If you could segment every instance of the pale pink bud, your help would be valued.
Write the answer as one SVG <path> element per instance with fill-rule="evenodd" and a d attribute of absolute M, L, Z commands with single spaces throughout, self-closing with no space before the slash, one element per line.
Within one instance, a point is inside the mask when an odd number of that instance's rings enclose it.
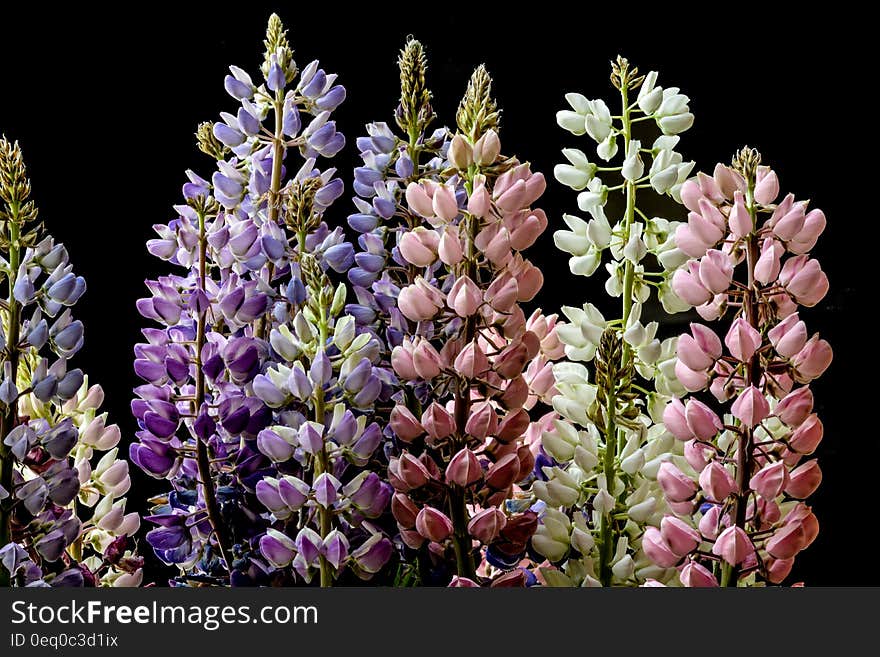
<path fill-rule="evenodd" d="M 436 231 L 419 226 L 401 235 L 398 246 L 402 256 L 410 263 L 418 267 L 426 267 L 432 264 L 436 259 L 440 239 Z"/>
<path fill-rule="evenodd" d="M 742 528 L 735 526 L 731 526 L 721 532 L 716 540 L 712 550 L 713 554 L 719 556 L 732 566 L 736 566 L 743 562 L 754 553 L 754 547 L 750 539 L 746 533 Z"/>
<path fill-rule="evenodd" d="M 698 524 L 699 532 L 708 539 L 715 539 L 719 532 L 719 528 L 721 524 L 721 506 L 717 505 L 713 505 L 703 514 Z"/>
<path fill-rule="evenodd" d="M 468 532 L 475 538 L 485 544 L 490 544 L 497 538 L 506 525 L 507 521 L 505 514 L 496 507 L 492 507 L 483 510 L 476 514 L 468 523 Z"/>
<path fill-rule="evenodd" d="M 755 387 L 751 385 L 743 391 L 732 405 L 731 410 L 734 416 L 741 420 L 746 427 L 751 428 L 758 424 L 769 415 L 769 405 L 764 395 Z"/>
<path fill-rule="evenodd" d="M 510 235 L 510 243 L 512 248 L 519 251 L 525 250 L 534 244 L 537 239 L 544 231 L 549 223 L 543 210 L 535 209 L 530 213 L 522 212 L 525 216 L 524 220 L 514 227 Z"/>
<path fill-rule="evenodd" d="M 794 298 L 796 302 L 808 307 L 815 306 L 828 293 L 829 283 L 817 260 L 802 255 L 787 259 L 779 275 L 779 282 Z"/>
<path fill-rule="evenodd" d="M 813 453 L 823 438 L 824 428 L 822 423 L 816 414 L 811 414 L 806 419 L 791 435 L 788 440 L 789 445 L 791 449 L 798 453 L 807 455 Z"/>
<path fill-rule="evenodd" d="M 692 179 L 685 182 L 682 186 L 680 191 L 680 195 L 682 202 L 688 210 L 695 212 L 699 212 L 699 201 L 705 198 L 697 181 Z"/>
<path fill-rule="evenodd" d="M 432 201 L 432 206 L 434 215 L 448 222 L 453 220 L 459 215 L 459 210 L 454 188 L 450 185 L 445 184 L 436 186 Z"/>
<path fill-rule="evenodd" d="M 728 223 L 732 234 L 737 240 L 748 235 L 753 231 L 754 227 L 752 219 L 745 205 L 743 194 L 737 190 L 734 195 L 734 204 L 731 210 L 728 219 Z"/>
<path fill-rule="evenodd" d="M 804 254 L 810 251 L 815 245 L 819 237 L 826 227 L 826 218 L 821 209 L 815 209 L 806 214 L 802 230 L 788 243 L 789 250 L 796 254 Z"/>
<path fill-rule="evenodd" d="M 794 558 L 781 560 L 779 559 L 769 559 L 765 562 L 766 566 L 767 576 L 768 581 L 772 584 L 781 584 L 790 573 L 794 564 Z"/>
<path fill-rule="evenodd" d="M 720 341 L 715 335 L 715 338 L 718 342 L 719 349 L 717 354 L 708 352 L 701 343 L 698 338 L 684 333 L 677 341 L 677 357 L 681 361 L 691 370 L 700 371 L 711 369 L 714 365 L 716 360 L 720 355 Z M 700 326 L 692 324 L 692 331 L 694 326 Z M 714 337 L 714 332 L 709 331 Z"/>
<path fill-rule="evenodd" d="M 500 153 L 500 141 L 498 135 L 493 129 L 490 129 L 480 137 L 475 143 L 473 147 L 473 160 L 479 166 L 488 166 L 494 163 Z"/>
<path fill-rule="evenodd" d="M 490 198 L 482 179 L 475 182 L 473 190 L 469 197 L 467 207 L 467 211 L 472 215 L 479 218 L 483 218 L 489 213 L 490 205 Z"/>
<path fill-rule="evenodd" d="M 429 540 L 435 542 L 443 542 L 451 533 L 453 528 L 450 519 L 442 512 L 429 506 L 425 506 L 419 512 L 416 519 L 416 528 L 419 534 Z"/>
<path fill-rule="evenodd" d="M 669 547 L 674 554 L 681 556 L 689 553 L 698 547 L 701 541 L 700 534 L 692 527 L 683 521 L 673 516 L 665 516 L 661 521 L 660 532 Z"/>
<path fill-rule="evenodd" d="M 774 220 L 771 217 L 773 233 L 778 237 L 784 241 L 789 241 L 801 231 L 805 222 L 805 202 L 798 202 L 785 214 Z"/>
<path fill-rule="evenodd" d="M 418 375 L 413 365 L 413 350 L 412 343 L 405 337 L 402 344 L 393 348 L 391 356 L 391 363 L 395 372 L 401 379 L 409 381 L 416 379 Z"/>
<path fill-rule="evenodd" d="M 445 474 L 447 482 L 454 483 L 462 487 L 467 487 L 481 480 L 483 476 L 483 471 L 477 458 L 473 451 L 464 447 L 452 457 L 446 469 Z"/>
<path fill-rule="evenodd" d="M 706 441 L 714 437 L 717 433 L 723 429 L 723 424 L 717 415 L 708 406 L 696 399 L 692 399 L 687 402 L 685 413 L 687 424 L 693 435 L 699 440 Z"/>
<path fill-rule="evenodd" d="M 779 355 L 788 358 L 795 356 L 803 347 L 806 343 L 807 339 L 807 331 L 805 323 L 799 320 L 798 314 L 796 313 L 787 317 L 768 332 L 768 337 Z"/>
<path fill-rule="evenodd" d="M 485 297 L 485 301 L 495 310 L 502 313 L 508 312 L 517 301 L 519 293 L 517 280 L 509 272 L 505 272 L 495 278 L 486 290 Z"/>
<path fill-rule="evenodd" d="M 780 272 L 781 264 L 780 258 L 784 253 L 785 249 L 777 240 L 768 237 L 763 242 L 760 256 L 755 265 L 754 271 L 755 279 L 762 283 L 768 284 L 772 281 L 776 280 Z"/>
<path fill-rule="evenodd" d="M 673 276 L 672 284 L 673 289 L 677 296 L 687 303 L 693 306 L 699 306 L 709 302 L 713 297 L 712 293 L 703 286 L 699 277 L 699 262 L 694 260 L 689 262 L 685 268 L 677 269 Z"/>
<path fill-rule="evenodd" d="M 704 468 L 700 474 L 699 480 L 701 488 L 709 499 L 715 502 L 724 502 L 736 489 L 736 485 L 731 475 L 718 461 L 713 461 Z"/>
<path fill-rule="evenodd" d="M 665 568 L 673 567 L 681 560 L 680 556 L 675 554 L 666 542 L 661 533 L 656 527 L 649 526 L 645 530 L 642 540 L 641 546 L 646 556 L 658 566 Z"/>
<path fill-rule="evenodd" d="M 676 360 L 674 369 L 677 380 L 690 392 L 697 392 L 704 389 L 709 383 L 710 375 L 705 371 L 697 371 L 689 369 L 681 360 Z"/>
<path fill-rule="evenodd" d="M 413 321 L 425 321 L 435 317 L 443 305 L 443 296 L 441 292 L 418 276 L 414 284 L 404 287 L 398 295 L 398 306 L 404 316 Z"/>
<path fill-rule="evenodd" d="M 443 406 L 436 402 L 432 402 L 422 415 L 421 420 L 422 425 L 431 439 L 435 441 L 441 440 L 451 435 L 455 429 L 455 422 L 453 417 Z"/>
<path fill-rule="evenodd" d="M 789 482 L 784 491 L 792 497 L 798 499 L 803 499 L 810 496 L 820 485 L 822 478 L 822 472 L 817 461 L 814 459 L 803 464 L 792 470 L 789 476 Z"/>
<path fill-rule="evenodd" d="M 714 450 L 705 444 L 693 439 L 686 442 L 684 446 L 684 456 L 687 461 L 695 471 L 702 471 L 708 464 L 714 454 Z"/>
<path fill-rule="evenodd" d="M 719 318 L 725 312 L 727 305 L 727 294 L 717 294 L 707 303 L 696 307 L 697 314 L 706 321 L 714 321 Z"/>
<path fill-rule="evenodd" d="M 486 483 L 491 487 L 497 490 L 504 490 L 516 481 L 520 471 L 520 460 L 516 451 L 505 455 L 498 459 L 487 471 L 485 475 Z"/>
<path fill-rule="evenodd" d="M 718 228 L 718 230 L 722 232 L 722 236 L 727 227 L 727 222 L 725 217 L 718 207 L 707 199 L 702 199 L 699 203 L 699 213 L 703 218 L 711 223 Z"/>
<path fill-rule="evenodd" d="M 703 256 L 711 245 L 699 237 L 691 228 L 688 224 L 680 224 L 677 228 L 675 234 L 675 243 L 678 248 L 688 256 L 694 258 L 699 258 Z"/>
<path fill-rule="evenodd" d="M 514 261 L 517 265 L 515 273 L 518 289 L 518 301 L 523 302 L 529 302 L 535 297 L 542 287 L 544 278 L 541 270 L 536 267 L 528 260 Z"/>
<path fill-rule="evenodd" d="M 765 544 L 765 548 L 770 555 L 775 558 L 780 560 L 791 559 L 797 555 L 806 545 L 806 537 L 803 529 L 799 523 L 793 523 L 784 526 L 777 531 Z"/>
<path fill-rule="evenodd" d="M 702 194 L 712 202 L 719 205 L 724 199 L 724 193 L 717 179 L 702 172 L 697 173 L 697 181 L 700 187 Z"/>
<path fill-rule="evenodd" d="M 462 376 L 471 379 L 477 378 L 483 376 L 489 368 L 488 360 L 482 349 L 476 341 L 467 344 L 457 356 L 454 362 L 454 369 Z"/>
<path fill-rule="evenodd" d="M 719 242 L 723 236 L 723 229 L 715 224 L 711 219 L 698 212 L 693 212 L 688 214 L 688 221 L 687 225 L 690 230 L 692 236 L 709 247 L 713 246 Z"/>
<path fill-rule="evenodd" d="M 742 317 L 738 317 L 732 324 L 725 338 L 725 343 L 733 357 L 742 362 L 749 362 L 752 358 L 754 354 L 761 345 L 762 340 L 759 332 L 754 328 Z"/>
<path fill-rule="evenodd" d="M 679 579 L 683 586 L 695 588 L 700 587 L 718 587 L 719 583 L 715 577 L 711 572 L 697 562 L 689 561 L 682 568 L 679 574 Z"/>
<path fill-rule="evenodd" d="M 796 371 L 797 380 L 801 382 L 808 382 L 820 376 L 832 362 L 833 352 L 828 342 L 814 335 L 791 361 Z"/>
<path fill-rule="evenodd" d="M 756 184 L 754 190 L 754 195 L 757 202 L 763 205 L 767 205 L 771 203 L 778 197 L 780 189 L 779 182 L 777 174 L 768 167 L 758 167 L 756 179 Z"/>
<path fill-rule="evenodd" d="M 805 531 L 805 547 L 810 545 L 818 535 L 819 531 L 819 527 L 818 520 L 809 507 L 800 502 L 796 507 L 789 512 L 785 519 L 785 524 L 799 523 Z"/>
<path fill-rule="evenodd" d="M 729 200 L 733 198 L 736 191 L 742 191 L 745 187 L 745 182 L 741 175 L 729 167 L 719 163 L 715 167 L 713 173 L 713 179 L 724 198 Z"/>
<path fill-rule="evenodd" d="M 395 405 L 390 414 L 390 424 L 396 435 L 404 442 L 410 442 L 424 433 L 423 427 L 407 407 L 399 404 Z"/>
<path fill-rule="evenodd" d="M 666 428 L 679 440 L 686 441 L 693 438 L 693 433 L 687 424 L 684 405 L 679 398 L 672 398 L 665 408 L 663 415 L 663 422 Z"/>
<path fill-rule="evenodd" d="M 814 402 L 813 395 L 809 387 L 805 386 L 799 388 L 782 399 L 777 405 L 775 409 L 775 414 L 782 422 L 791 427 L 796 427 L 805 421 L 810 415 L 812 411 Z"/>
<path fill-rule="evenodd" d="M 750 488 L 754 490 L 760 495 L 767 500 L 775 500 L 782 492 L 788 482 L 788 470 L 784 462 L 780 461 L 775 463 L 766 465 L 754 475 L 750 479 L 749 484 Z"/>
<path fill-rule="evenodd" d="M 502 212 L 507 213 L 513 212 L 525 206 L 526 204 L 527 189 L 525 180 L 518 179 L 506 189 L 499 191 L 502 187 L 497 183 L 493 194 L 496 205 Z"/>
<path fill-rule="evenodd" d="M 451 267 L 461 261 L 463 254 L 461 242 L 457 226 L 450 224 L 445 226 L 439 241 L 438 250 L 438 254 L 441 261 L 445 264 Z"/>
<path fill-rule="evenodd" d="M 434 216 L 431 198 L 426 191 L 424 187 L 415 182 L 411 182 L 407 187 L 405 195 L 409 208 L 424 218 L 430 218 Z"/>
<path fill-rule="evenodd" d="M 725 292 L 728 288 L 733 276 L 733 265 L 728 255 L 721 251 L 712 249 L 708 251 L 700 260 L 699 273 L 700 281 L 713 295 Z"/>
<path fill-rule="evenodd" d="M 691 500 L 694 496 L 697 490 L 697 486 L 692 479 L 691 479 L 672 463 L 666 461 L 661 464 L 657 474 L 657 480 L 668 500 L 672 502 L 685 502 Z"/>
<path fill-rule="evenodd" d="M 507 414 L 503 421 L 499 425 L 496 434 L 498 441 L 502 443 L 511 443 L 521 437 L 529 427 L 530 419 L 528 412 L 523 409 L 518 409 Z"/>
<path fill-rule="evenodd" d="M 447 303 L 456 313 L 459 317 L 467 317 L 475 314 L 482 302 L 482 293 L 479 288 L 468 276 L 464 275 L 457 279 L 450 290 L 447 297 Z"/>
<path fill-rule="evenodd" d="M 476 438 L 483 440 L 496 432 L 498 424 L 497 419 L 497 414 L 490 402 L 486 401 L 474 405 L 472 409 L 465 428 L 467 434 Z"/>
<path fill-rule="evenodd" d="M 520 340 L 516 340 L 507 347 L 497 356 L 493 359 L 493 368 L 503 379 L 511 379 L 521 374 L 529 358 L 528 350 L 525 344 Z"/>
<path fill-rule="evenodd" d="M 498 223 L 487 226 L 477 236 L 474 242 L 478 249 L 483 252 L 486 256 L 495 266 L 499 268 L 507 264 L 511 256 L 509 233 L 506 227 Z"/>
<path fill-rule="evenodd" d="M 412 357 L 413 367 L 419 377 L 425 380 L 430 380 L 439 375 L 442 365 L 442 360 L 439 354 L 430 342 L 422 338 L 415 346 L 413 350 Z"/>

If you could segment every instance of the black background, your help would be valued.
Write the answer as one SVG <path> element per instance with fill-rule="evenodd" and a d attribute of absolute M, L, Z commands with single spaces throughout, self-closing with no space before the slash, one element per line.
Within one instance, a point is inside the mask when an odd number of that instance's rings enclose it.
<path fill-rule="evenodd" d="M 449 125 L 472 68 L 484 61 L 495 80 L 495 95 L 504 111 L 501 134 L 504 151 L 529 160 L 550 179 L 563 146 L 578 146 L 590 155 L 589 143 L 557 128 L 554 116 L 568 90 L 611 100 L 617 92 L 608 84 L 609 60 L 620 52 L 645 71 L 658 69 L 662 86 L 678 85 L 690 97 L 696 125 L 684 135 L 679 149 L 705 171 L 746 143 L 759 149 L 779 173 L 783 188 L 825 210 L 829 226 L 815 251 L 831 281 L 831 292 L 819 307 L 802 314 L 835 348 L 835 364 L 813 387 L 826 436 L 819 452 L 825 481 L 811 501 L 823 527 L 818 540 L 799 557 L 793 578 L 811 585 L 863 585 L 880 583 L 880 574 L 868 557 L 877 496 L 875 411 L 876 331 L 872 318 L 875 291 L 862 282 L 874 264 L 875 167 L 866 165 L 874 106 L 866 96 L 877 84 L 863 69 L 869 44 L 860 30 L 865 16 L 797 11 L 796 16 L 777 17 L 758 3 L 728 3 L 714 16 L 704 7 L 670 3 L 664 13 L 628 12 L 622 3 L 581 3 L 569 12 L 504 10 L 500 3 L 466 3 L 419 9 L 373 3 L 369 12 L 331 4 L 177 3 L 171 6 L 132 4 L 123 12 L 84 7 L 53 9 L 39 3 L 0 9 L 0 130 L 23 145 L 41 215 L 53 235 L 66 244 L 77 272 L 87 278 L 88 292 L 74 310 L 87 326 L 85 347 L 76 360 L 106 392 L 106 407 L 129 441 L 135 429 L 128 406 L 136 379 L 131 368 L 132 348 L 144 323 L 133 307 L 146 279 L 166 272 L 162 263 L 145 252 L 152 225 L 170 220 L 187 167 L 210 175 L 212 163 L 195 149 L 193 135 L 196 125 L 236 106 L 221 84 L 230 63 L 258 75 L 265 23 L 272 10 L 282 16 L 300 66 L 316 58 L 346 86 L 349 98 L 334 115 L 349 144 L 335 160 L 348 187 L 357 157 L 354 141 L 367 121 L 392 119 L 398 91 L 396 55 L 408 33 L 425 42 L 430 60 L 429 81 L 441 121 Z M 552 181 L 542 201 L 552 225 L 529 255 L 543 268 L 547 282 L 537 301 L 548 311 L 589 300 L 607 308 L 601 271 L 592 280 L 573 276 L 551 240 L 564 212 L 577 211 L 572 191 Z M 133 467 L 132 503 L 157 488 Z M 346 193 L 330 213 L 341 224 L 351 209 Z"/>

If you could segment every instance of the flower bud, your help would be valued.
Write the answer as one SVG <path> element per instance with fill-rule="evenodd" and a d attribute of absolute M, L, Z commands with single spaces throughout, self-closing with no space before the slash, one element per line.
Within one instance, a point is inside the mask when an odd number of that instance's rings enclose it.
<path fill-rule="evenodd" d="M 742 528 L 735 526 L 731 526 L 721 532 L 716 540 L 712 550 L 713 554 L 723 558 L 728 563 L 734 567 L 742 563 L 754 553 L 754 547 L 750 539 L 746 533 Z"/>
<path fill-rule="evenodd" d="M 467 487 L 480 481 L 483 476 L 483 471 L 477 458 L 473 451 L 467 448 L 463 448 L 453 456 L 448 465 L 445 472 L 445 477 L 448 482 L 456 484 L 462 487 Z"/>
<path fill-rule="evenodd" d="M 419 512 L 416 518 L 416 528 L 419 534 L 427 539 L 438 543 L 444 541 L 451 533 L 453 528 L 452 523 L 446 515 L 430 506 L 425 506 Z"/>

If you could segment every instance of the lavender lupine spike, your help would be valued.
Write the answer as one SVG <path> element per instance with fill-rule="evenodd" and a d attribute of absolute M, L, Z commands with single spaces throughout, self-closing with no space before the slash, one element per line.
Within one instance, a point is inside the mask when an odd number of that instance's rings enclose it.
<path fill-rule="evenodd" d="M 529 412 L 540 394 L 553 392 L 549 361 L 562 353 L 555 335 L 555 317 L 547 318 L 537 312 L 527 321 L 519 304 L 533 299 L 543 283 L 541 272 L 520 255 L 547 227 L 544 212 L 529 207 L 545 191 L 544 177 L 515 159 L 501 156 L 496 128 L 499 114 L 490 94 L 490 78 L 482 66 L 476 70 L 457 114 L 459 131 L 449 144 L 449 164 L 439 179 L 411 180 L 406 188 L 406 216 L 414 220 L 398 235 L 396 261 L 413 275 L 397 296 L 397 308 L 409 337 L 393 348 L 391 361 L 396 375 L 407 384 L 390 417 L 396 452 L 389 465 L 390 480 L 396 491 L 391 505 L 403 541 L 410 549 L 426 549 L 425 557 L 455 585 L 517 586 L 534 580 L 533 574 L 519 567 L 537 519 L 516 484 L 530 477 L 534 460 L 526 439 L 532 426 Z"/>
<path fill-rule="evenodd" d="M 754 149 L 744 148 L 734 157 L 732 167 L 717 165 L 712 176 L 701 173 L 682 187 L 681 198 L 691 212 L 688 223 L 675 234 L 679 247 L 692 258 L 672 279 L 677 295 L 694 306 L 706 322 L 718 321 L 730 312 L 733 318 L 723 338 L 705 324 L 692 323 L 690 333 L 679 337 L 675 372 L 689 393 L 712 392 L 704 404 L 694 393 L 685 401 L 674 399 L 664 409 L 665 426 L 684 444 L 684 455 L 661 465 L 657 477 L 671 508 L 658 528 L 651 528 L 643 540 L 644 550 L 657 564 L 678 569 L 678 581 L 685 586 L 730 586 L 780 584 L 789 575 L 796 555 L 815 540 L 819 526 L 815 515 L 803 501 L 817 489 L 823 476 L 816 459 L 809 459 L 823 437 L 823 425 L 813 410 L 813 395 L 808 385 L 828 368 L 833 357 L 830 345 L 816 334 L 810 337 L 797 306 L 814 307 L 828 293 L 828 280 L 817 261 L 809 256 L 826 224 L 824 213 L 789 194 L 779 201 L 779 179 Z M 720 417 L 713 408 L 725 410 Z"/>
<path fill-rule="evenodd" d="M 658 322 L 641 322 L 642 305 L 655 287 L 666 312 L 678 312 L 688 308 L 669 289 L 670 276 L 687 258 L 672 240 L 678 222 L 647 216 L 640 208 L 646 196 L 669 196 L 680 202 L 681 187 L 694 166 L 674 150 L 681 134 L 694 120 L 679 89 L 658 87 L 656 71 L 643 76 L 622 57 L 612 63 L 612 83 L 620 92 L 621 111 L 616 119 L 603 100 L 589 100 L 575 93 L 565 95 L 572 109 L 557 113 L 558 124 L 575 135 L 587 134 L 597 145 L 598 158 L 611 162 L 620 151 L 621 165 L 599 167 L 577 148 L 562 151 L 569 163 L 555 166 L 555 177 L 578 192 L 578 207 L 592 216 L 588 222 L 574 215 L 563 216 L 569 229 L 555 232 L 555 245 L 569 254 L 572 273 L 589 277 L 600 267 L 603 252 L 609 251 L 607 293 L 621 299 L 620 316 L 607 320 L 592 303 L 561 309 L 570 322 L 557 329 L 568 359 L 554 368 L 559 394 L 552 402 L 559 415 L 542 435 L 539 476 L 532 490 L 547 505 L 532 545 L 559 568 L 542 571 L 550 585 L 633 585 L 650 578 L 665 579 L 675 574 L 658 569 L 638 548 L 643 527 L 660 521 L 664 508 L 654 475 L 675 442 L 659 421 L 664 401 L 683 391 L 673 374 L 675 339 L 657 339 Z M 652 120 L 662 133 L 648 149 L 632 134 L 640 121 Z M 619 192 L 624 203 L 623 217 L 612 226 L 604 211 L 610 193 Z M 622 178 L 620 184 L 610 188 L 596 175 L 607 171 Z M 586 363 L 595 360 L 595 382 L 590 384 Z M 644 382 L 653 380 L 654 391 L 646 390 Z M 649 270 L 656 260 L 659 271 Z"/>
<path fill-rule="evenodd" d="M 106 425 L 107 414 L 98 412 L 104 396 L 100 386 L 91 385 L 80 369 L 68 369 L 68 362 L 83 345 L 83 324 L 72 317 L 70 309 L 85 291 L 85 281 L 73 273 L 64 245 L 54 242 L 36 221 L 37 213 L 20 148 L 2 136 L 0 143 L 0 273 L 7 286 L 0 312 L 2 318 L 0 372 L 0 585 L 41 586 L 138 586 L 142 580 L 141 559 L 134 554 L 132 537 L 141 522 L 137 512 L 125 513 L 125 495 L 130 485 L 127 461 L 116 459 L 120 431 L 116 425 Z M 105 452 L 96 463 L 93 458 L 98 452 Z"/>

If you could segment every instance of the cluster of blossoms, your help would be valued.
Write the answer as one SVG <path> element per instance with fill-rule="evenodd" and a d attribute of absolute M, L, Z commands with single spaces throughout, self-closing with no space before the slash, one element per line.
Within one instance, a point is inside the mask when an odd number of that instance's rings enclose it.
<path fill-rule="evenodd" d="M 683 455 L 662 464 L 656 474 L 670 510 L 658 527 L 647 529 L 642 544 L 645 552 L 658 566 L 677 569 L 679 582 L 687 587 L 780 584 L 791 571 L 795 556 L 815 539 L 819 529 L 816 517 L 804 501 L 820 485 L 822 474 L 816 459 L 809 459 L 823 437 L 823 425 L 813 410 L 813 397 L 809 384 L 826 370 L 832 359 L 831 347 L 817 335 L 810 336 L 797 306 L 814 307 L 828 292 L 828 281 L 818 262 L 808 256 L 827 224 L 823 213 L 790 194 L 777 203 L 780 190 L 776 173 L 760 163 L 760 154 L 746 147 L 735 156 L 732 168 L 718 164 L 712 176 L 701 173 L 682 188 L 681 197 L 690 212 L 687 224 L 678 228 L 676 242 L 691 259 L 673 278 L 674 291 L 708 322 L 722 319 L 729 309 L 734 315 L 723 340 L 708 325 L 692 324 L 690 333 L 679 337 L 675 373 L 689 393 L 711 392 L 706 404 L 693 394 L 685 401 L 673 399 L 662 413 L 667 428 L 684 446 Z"/>
<path fill-rule="evenodd" d="M 20 148 L 1 137 L 0 144 L 0 276 L 6 292 L 0 304 L 2 350 L 0 380 L 0 583 L 27 586 L 138 586 L 142 578 L 142 560 L 134 554 L 132 538 L 141 523 L 137 512 L 125 513 L 125 495 L 130 485 L 127 461 L 116 459 L 120 432 L 116 425 L 106 425 L 107 413 L 98 413 L 104 397 L 99 385 L 90 386 L 81 369 L 68 369 L 68 361 L 83 347 L 83 323 L 72 318 L 70 309 L 85 291 L 85 280 L 73 273 L 65 246 L 54 242 L 36 222 L 37 213 Z M 104 453 L 95 463 L 96 453 Z"/>
<path fill-rule="evenodd" d="M 645 215 L 638 204 L 665 195 L 679 202 L 682 188 L 694 165 L 675 151 L 679 136 L 694 120 L 679 89 L 657 87 L 657 72 L 642 76 L 622 57 L 612 64 L 612 84 L 620 91 L 620 114 L 614 117 L 603 100 L 589 100 L 578 93 L 565 95 L 572 109 L 557 113 L 558 124 L 576 135 L 586 134 L 597 143 L 597 156 L 610 163 L 621 150 L 621 165 L 597 166 L 580 150 L 568 148 L 562 152 L 570 163 L 555 167 L 556 179 L 579 192 L 578 207 L 592 216 L 589 221 L 573 215 L 563 216 L 569 229 L 555 232 L 556 247 L 571 254 L 570 269 L 575 275 L 590 276 L 599 268 L 604 250 L 609 252 L 607 293 L 621 300 L 620 315 L 608 320 L 592 303 L 562 309 L 569 321 L 557 329 L 568 359 L 554 366 L 558 394 L 552 401 L 557 414 L 542 433 L 533 493 L 544 504 L 533 547 L 557 567 L 541 570 L 550 585 L 634 585 L 651 578 L 664 580 L 670 575 L 651 562 L 638 547 L 644 527 L 660 520 L 666 508 L 656 482 L 656 472 L 675 442 L 659 421 L 664 403 L 670 396 L 684 393 L 674 374 L 675 339 L 659 340 L 657 321 L 642 323 L 642 309 L 654 287 L 667 313 L 688 309 L 669 287 L 672 275 L 688 258 L 673 242 L 678 222 Z M 646 149 L 634 136 L 634 130 L 651 119 L 663 133 Z M 612 225 L 605 213 L 610 194 L 616 192 L 623 197 L 622 217 Z M 609 188 L 596 173 L 620 175 L 621 183 Z M 595 359 L 595 380 L 591 384 L 587 363 Z M 644 387 L 653 380 L 654 391 Z"/>
<path fill-rule="evenodd" d="M 189 171 L 177 219 L 155 227 L 159 237 L 148 244 L 152 254 L 188 270 L 147 283 L 152 296 L 138 301 L 139 312 L 164 328 L 143 330 L 148 342 L 136 346 L 135 370 L 144 381 L 132 406 L 141 428 L 130 458 L 153 477 L 170 479 L 173 489 L 148 519 L 157 525 L 146 537 L 159 556 L 182 569 L 181 582 L 282 583 L 298 575 L 308 581 L 317 570 L 325 586 L 348 565 L 364 578 L 377 571 L 390 555 L 390 544 L 365 521 L 381 514 L 390 496 L 390 488 L 365 469 L 380 441 L 382 431 L 366 417 L 384 384 L 371 367 L 379 349 L 369 335 L 357 335 L 352 318 L 339 318 L 347 294 L 344 284 L 334 288 L 327 276 L 348 270 L 355 254 L 340 228 L 330 230 L 321 217 L 344 189 L 333 168 L 322 171 L 315 166 L 318 157 L 333 157 L 346 143 L 329 115 L 345 99 L 345 89 L 314 62 L 299 71 L 279 18 L 270 17 L 260 86 L 237 66 L 225 80 L 226 91 L 241 104 L 236 115 L 221 113 L 224 122 L 199 126 L 199 147 L 218 161 L 210 182 Z M 299 169 L 291 176 L 283 159 L 296 148 L 302 157 Z"/>
<path fill-rule="evenodd" d="M 555 316 L 545 317 L 538 311 L 527 319 L 520 305 L 533 299 L 544 281 L 540 271 L 521 255 L 544 231 L 548 223 L 544 212 L 530 207 L 545 190 L 545 179 L 526 164 L 502 155 L 497 130 L 499 112 L 490 95 L 491 80 L 483 67 L 476 68 L 457 114 L 458 132 L 449 142 L 444 163 L 435 158 L 406 175 L 404 199 L 397 198 L 396 215 L 402 218 L 392 256 L 400 267 L 389 290 L 396 298 L 396 310 L 390 313 L 394 342 L 389 361 L 401 385 L 389 418 L 394 440 L 387 474 L 396 491 L 391 506 L 403 545 L 417 553 L 416 558 L 438 582 L 462 586 L 520 586 L 534 581 L 534 574 L 520 566 L 538 521 L 527 495 L 516 485 L 530 478 L 535 461 L 527 440 L 533 428 L 529 410 L 554 392 L 550 362 L 563 353 L 555 334 Z M 415 118 L 430 116 L 428 93 L 409 95 L 425 104 L 398 113 Z M 439 135 L 424 141 L 424 123 L 417 123 L 407 131 L 418 154 L 420 141 L 440 143 Z M 404 81 L 403 109 L 408 107 L 406 71 L 402 70 Z M 424 70 L 411 78 L 423 85 Z"/>

